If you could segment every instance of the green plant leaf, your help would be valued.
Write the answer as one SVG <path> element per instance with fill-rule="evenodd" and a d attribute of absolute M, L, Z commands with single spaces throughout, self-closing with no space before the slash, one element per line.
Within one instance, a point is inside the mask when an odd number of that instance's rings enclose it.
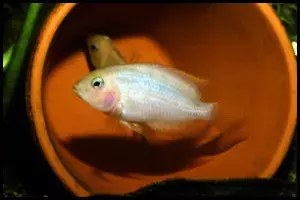
<path fill-rule="evenodd" d="M 15 45 L 11 45 L 8 50 L 4 53 L 3 58 L 3 69 L 5 72 L 5 70 L 9 63 L 13 52 L 14 46 Z"/>
<path fill-rule="evenodd" d="M 7 68 L 5 72 L 3 84 L 3 116 L 5 117 L 11 100 L 14 94 L 15 88 L 19 79 L 24 60 L 29 47 L 30 42 L 34 29 L 34 27 L 38 18 L 38 14 L 42 6 L 42 3 L 30 3 L 25 21 L 22 27 L 22 31 L 18 40 L 14 47 L 12 54 L 12 58 L 8 64 Z"/>

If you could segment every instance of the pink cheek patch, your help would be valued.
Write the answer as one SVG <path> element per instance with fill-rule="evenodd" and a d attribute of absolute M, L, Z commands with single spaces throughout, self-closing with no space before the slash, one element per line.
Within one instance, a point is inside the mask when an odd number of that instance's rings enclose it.
<path fill-rule="evenodd" d="M 113 107 L 115 100 L 115 95 L 111 92 L 106 92 L 104 97 L 103 100 L 104 107 L 109 108 Z"/>

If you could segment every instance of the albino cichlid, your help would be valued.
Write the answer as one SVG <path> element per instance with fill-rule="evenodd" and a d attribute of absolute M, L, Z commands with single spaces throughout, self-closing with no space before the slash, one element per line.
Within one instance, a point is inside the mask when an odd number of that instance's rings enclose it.
<path fill-rule="evenodd" d="M 127 64 L 123 65 L 117 65 L 95 70 L 90 73 L 74 84 L 73 90 L 78 96 L 89 104 L 97 109 L 121 120 L 121 122 L 135 132 L 140 134 L 147 138 L 145 126 L 157 133 L 170 135 L 175 134 L 185 135 L 184 129 L 196 120 L 202 120 L 209 121 L 213 120 L 217 112 L 217 103 L 206 103 L 201 101 L 201 89 L 206 85 L 207 81 L 199 79 L 174 68 L 165 67 L 157 64 Z"/>
<path fill-rule="evenodd" d="M 87 39 L 88 52 L 90 60 L 92 64 L 96 69 L 100 69 L 106 67 L 114 65 L 125 64 L 125 62 L 119 51 L 113 45 L 111 40 L 108 36 L 104 35 L 96 34 L 91 34 Z"/>

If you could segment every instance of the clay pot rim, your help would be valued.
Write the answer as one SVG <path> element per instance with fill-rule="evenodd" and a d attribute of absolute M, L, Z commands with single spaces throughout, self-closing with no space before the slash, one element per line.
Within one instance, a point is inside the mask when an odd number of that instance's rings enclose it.
<path fill-rule="evenodd" d="M 56 151 L 54 146 L 48 145 L 51 143 L 51 139 L 48 133 L 42 106 L 42 78 L 44 63 L 51 42 L 55 34 L 57 29 L 65 18 L 78 3 L 61 3 L 55 7 L 46 20 L 40 33 L 35 51 L 33 54 L 31 73 L 29 76 L 28 85 L 28 101 L 32 120 L 35 122 L 34 127 L 36 131 L 36 137 L 43 152 L 45 157 L 55 173 L 66 186 L 77 196 L 89 196 L 90 192 L 80 184 L 76 178 L 71 174 L 61 161 Z M 290 93 L 290 106 L 288 116 L 288 121 L 281 141 L 277 149 L 276 156 L 273 157 L 269 165 L 259 176 L 259 178 L 270 178 L 276 172 L 287 152 L 292 140 L 296 123 L 297 95 L 296 81 L 297 82 L 295 74 L 297 73 L 296 64 L 296 60 L 293 51 L 292 46 L 280 21 L 271 7 L 271 6 L 266 3 L 254 3 L 262 16 L 268 19 L 268 22 L 277 38 L 283 51 L 288 66 Z"/>

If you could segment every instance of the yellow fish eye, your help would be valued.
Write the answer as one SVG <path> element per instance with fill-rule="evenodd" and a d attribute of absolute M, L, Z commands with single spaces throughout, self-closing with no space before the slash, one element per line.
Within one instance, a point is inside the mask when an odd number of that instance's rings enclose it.
<path fill-rule="evenodd" d="M 104 86 L 104 80 L 102 78 L 98 77 L 97 77 L 93 79 L 92 78 L 91 84 L 93 88 L 100 88 Z"/>

